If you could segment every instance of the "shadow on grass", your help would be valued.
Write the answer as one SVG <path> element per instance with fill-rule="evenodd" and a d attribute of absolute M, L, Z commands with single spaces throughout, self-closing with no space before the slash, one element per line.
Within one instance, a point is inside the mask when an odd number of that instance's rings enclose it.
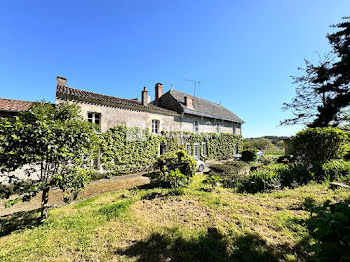
<path fill-rule="evenodd" d="M 40 213 L 40 208 L 34 210 L 17 212 L 12 214 L 0 217 L 0 237 L 6 236 L 14 231 L 22 229 L 31 228 L 35 227 L 41 224 Z"/>
<path fill-rule="evenodd" d="M 281 248 L 275 248 L 270 246 L 262 239 L 258 235 L 250 234 L 246 234 L 237 238 L 229 239 L 218 232 L 216 228 L 209 228 L 207 234 L 197 239 L 186 240 L 180 236 L 176 230 L 171 230 L 166 234 L 155 233 L 146 240 L 137 242 L 125 250 L 118 249 L 115 253 L 120 255 L 124 255 L 133 258 L 138 257 L 137 261 L 226 261 L 278 261 L 283 258 L 286 251 Z"/>

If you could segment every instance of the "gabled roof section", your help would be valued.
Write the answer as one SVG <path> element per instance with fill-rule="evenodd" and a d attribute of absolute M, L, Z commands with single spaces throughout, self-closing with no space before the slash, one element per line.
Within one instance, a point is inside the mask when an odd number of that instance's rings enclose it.
<path fill-rule="evenodd" d="M 29 110 L 31 106 L 34 102 L 28 101 L 16 100 L 0 98 L 0 111 L 12 112 L 16 112 L 27 111 Z"/>
<path fill-rule="evenodd" d="M 169 92 L 177 101 L 181 106 L 183 108 L 183 112 L 189 114 L 218 119 L 223 120 L 240 123 L 245 123 L 240 118 L 229 110 L 222 106 L 213 102 L 208 101 L 197 97 L 194 97 L 182 92 L 174 90 L 170 90 Z M 187 108 L 185 104 L 185 96 L 192 97 L 193 109 Z"/>
<path fill-rule="evenodd" d="M 157 106 L 152 104 L 144 105 L 139 101 L 135 99 L 126 99 L 105 95 L 87 91 L 77 89 L 60 85 L 57 85 L 56 97 L 61 98 L 66 98 L 70 99 L 90 102 L 94 102 L 106 105 L 112 105 L 126 107 L 133 107 L 139 109 L 139 110 L 159 112 L 160 113 L 177 114 L 176 112 Z"/>

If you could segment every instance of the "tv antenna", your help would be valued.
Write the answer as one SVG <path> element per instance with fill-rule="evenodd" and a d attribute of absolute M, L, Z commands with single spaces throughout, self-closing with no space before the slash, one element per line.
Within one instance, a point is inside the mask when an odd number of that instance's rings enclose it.
<path fill-rule="evenodd" d="M 197 85 L 199 86 L 200 85 L 200 81 L 193 80 L 189 79 L 185 79 L 185 81 L 191 82 L 194 83 L 194 98 L 195 96 Z"/>

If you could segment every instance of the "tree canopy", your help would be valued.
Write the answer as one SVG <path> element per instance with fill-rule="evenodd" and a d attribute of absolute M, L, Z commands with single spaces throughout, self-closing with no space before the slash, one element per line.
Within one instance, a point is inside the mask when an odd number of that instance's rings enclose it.
<path fill-rule="evenodd" d="M 24 192 L 24 196 L 11 202 L 14 203 L 21 200 L 27 201 L 40 192 L 42 192 L 42 219 L 46 216 L 49 189 L 53 187 L 60 187 L 63 191 L 71 189 L 75 196 L 76 196 L 79 189 L 84 187 L 88 181 L 89 166 L 91 166 L 91 159 L 93 152 L 96 152 L 97 137 L 93 126 L 79 116 L 79 109 L 76 105 L 62 104 L 54 106 L 48 103 L 42 102 L 35 103 L 29 111 L 20 113 L 15 119 L 0 119 L 0 173 L 6 174 L 9 183 L 13 183 L 19 180 L 18 176 L 10 172 L 22 168 L 29 177 L 33 177 L 34 173 L 38 178 L 33 180 L 33 186 Z"/>
<path fill-rule="evenodd" d="M 297 85 L 296 90 L 296 97 L 289 103 L 284 103 L 283 110 L 292 110 L 292 117 L 281 122 L 281 124 L 289 125 L 302 123 L 312 127 L 338 126 L 343 118 L 341 116 L 341 111 L 350 105 L 350 92 L 349 88 L 350 82 L 350 17 L 345 17 L 341 23 L 330 26 L 336 29 L 336 32 L 326 35 L 333 51 L 321 58 L 317 65 L 305 60 L 305 68 L 298 68 L 303 72 L 303 76 L 293 76 L 294 84 Z"/>

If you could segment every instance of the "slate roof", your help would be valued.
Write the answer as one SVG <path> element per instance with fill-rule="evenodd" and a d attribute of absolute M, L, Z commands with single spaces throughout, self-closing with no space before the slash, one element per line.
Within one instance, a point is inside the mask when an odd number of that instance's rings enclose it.
<path fill-rule="evenodd" d="M 12 112 L 16 112 L 27 111 L 29 110 L 31 106 L 34 102 L 27 101 L 17 100 L 8 99 L 0 98 L 0 111 Z"/>
<path fill-rule="evenodd" d="M 176 112 L 157 106 L 153 104 L 149 104 L 145 106 L 139 101 L 135 99 L 126 99 L 105 95 L 73 88 L 60 85 L 58 85 L 56 92 L 56 97 L 70 98 L 72 99 L 85 100 L 97 102 L 102 104 L 126 106 L 127 107 L 135 107 L 141 110 L 150 111 L 148 110 L 154 111 L 158 111 L 162 113 L 169 113 L 174 114 Z"/>
<path fill-rule="evenodd" d="M 220 105 L 213 102 L 209 101 L 196 97 L 194 97 L 176 90 L 170 90 L 169 93 L 176 99 L 183 109 L 183 112 L 189 114 L 218 119 L 241 123 L 245 123 L 239 117 L 226 108 Z M 193 105 L 193 109 L 187 108 L 185 105 L 185 96 L 192 97 Z"/>

